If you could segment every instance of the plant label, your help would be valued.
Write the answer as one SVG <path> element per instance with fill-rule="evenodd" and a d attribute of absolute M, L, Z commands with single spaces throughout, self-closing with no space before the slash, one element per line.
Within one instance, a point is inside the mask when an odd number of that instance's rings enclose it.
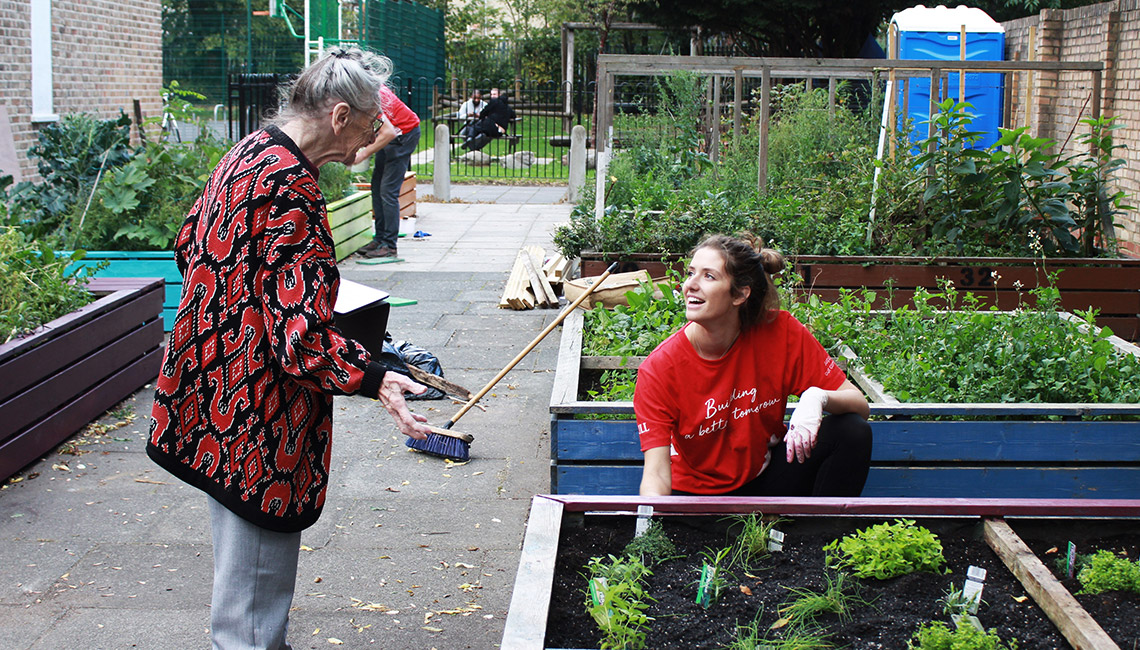
<path fill-rule="evenodd" d="M 709 592 L 712 586 L 717 570 L 715 567 L 706 563 L 703 566 L 697 594 L 696 603 L 707 609 L 711 603 L 711 595 Z"/>
<path fill-rule="evenodd" d="M 769 537 L 768 548 L 769 552 L 775 552 L 782 551 L 785 534 L 781 531 L 773 529 L 769 533 Z"/>
<path fill-rule="evenodd" d="M 967 573 L 967 579 L 963 587 L 963 596 L 969 603 L 967 610 L 970 614 L 976 614 L 982 598 L 982 593 L 987 570 L 974 566 L 969 566 Z"/>
<path fill-rule="evenodd" d="M 1066 563 L 1066 577 L 1071 579 L 1074 575 L 1077 556 L 1076 545 L 1070 541 L 1067 548 Z"/>
<path fill-rule="evenodd" d="M 605 577 L 598 577 L 590 581 L 589 586 L 589 594 L 594 605 L 599 606 L 603 605 L 605 601 L 605 591 L 607 584 Z"/>
<path fill-rule="evenodd" d="M 640 537 L 647 531 L 653 512 L 653 507 L 649 505 L 639 505 L 638 508 L 637 519 L 635 525 L 635 538 Z"/>

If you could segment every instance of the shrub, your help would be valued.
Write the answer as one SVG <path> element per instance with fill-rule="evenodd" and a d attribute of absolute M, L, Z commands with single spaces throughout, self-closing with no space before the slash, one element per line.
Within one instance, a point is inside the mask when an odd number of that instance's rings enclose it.
<path fill-rule="evenodd" d="M 92 300 L 91 294 L 85 288 L 87 281 L 94 270 L 90 267 L 68 271 L 70 265 L 84 256 L 81 251 L 68 256 L 56 256 L 50 247 L 31 244 L 14 228 L 0 226 L 0 342 L 6 342 L 14 338 L 31 332 L 43 324 L 79 308 Z"/>

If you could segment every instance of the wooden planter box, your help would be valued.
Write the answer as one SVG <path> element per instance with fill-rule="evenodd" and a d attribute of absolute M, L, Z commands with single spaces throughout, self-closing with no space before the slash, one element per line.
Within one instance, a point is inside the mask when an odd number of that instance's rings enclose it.
<path fill-rule="evenodd" d="M 871 403 L 873 436 L 872 465 L 863 495 L 868 497 L 1085 498 L 1140 499 L 1140 424 L 1133 421 L 1093 421 L 1084 417 L 1140 415 L 1140 404 L 942 404 Z M 582 312 L 575 312 L 565 320 L 551 403 L 551 491 L 556 494 L 613 495 L 638 494 L 643 462 L 635 421 L 615 416 L 633 416 L 632 402 L 582 402 L 580 380 L 583 370 L 616 367 L 619 359 L 582 357 Z M 973 416 L 982 420 L 960 421 L 929 420 L 938 416 Z M 587 414 L 601 419 L 574 419 Z M 1041 421 L 1042 416 L 1055 416 L 1057 420 Z"/>
<path fill-rule="evenodd" d="M 1022 294 L 1046 282 L 1049 273 L 1060 272 L 1057 283 L 1061 293 L 1061 307 L 1068 311 L 1098 309 L 1097 325 L 1111 328 L 1116 335 L 1132 341 L 1140 340 L 1140 259 L 1052 258 L 1041 264 L 1031 258 L 945 258 L 800 256 L 794 259 L 795 270 L 804 280 L 805 290 L 829 301 L 836 300 L 840 289 L 865 287 L 879 292 L 881 308 L 892 308 L 886 302 L 886 283 L 892 280 L 895 306 L 909 303 L 917 286 L 936 291 L 939 278 L 949 279 L 960 289 L 973 292 L 986 304 L 996 304 L 999 309 L 1015 309 L 1020 294 L 1013 284 L 1020 282 Z M 611 261 L 622 261 L 621 272 L 644 268 L 654 277 L 660 277 L 667 269 L 661 255 L 582 252 L 582 276 L 600 275 Z M 676 266 L 682 262 L 680 256 L 670 256 Z"/>
<path fill-rule="evenodd" d="M 35 460 L 157 376 L 163 353 L 162 305 L 164 284 L 162 278 L 96 278 L 88 284 L 91 291 L 102 297 L 79 310 L 48 323 L 32 335 L 0 345 L 0 480 L 5 479 Z"/>
<path fill-rule="evenodd" d="M 162 317 L 165 331 L 169 332 L 173 324 L 181 292 L 182 278 L 172 251 L 143 251 L 135 252 L 113 251 L 88 251 L 84 259 L 77 262 L 77 266 L 87 266 L 106 261 L 109 265 L 98 273 L 98 278 L 163 278 L 164 290 Z M 328 205 L 328 217 L 334 240 L 337 260 L 343 260 L 371 240 L 373 231 L 370 192 L 359 192 L 351 196 Z"/>
<path fill-rule="evenodd" d="M 561 528 L 566 520 L 580 522 L 585 513 L 634 516 L 640 504 L 654 507 L 654 516 L 729 515 L 761 512 L 767 515 L 827 517 L 939 517 L 976 518 L 983 528 L 985 540 L 1074 648 L 1118 648 L 1109 637 L 1031 551 L 1003 518 L 1069 518 L 1124 519 L 1140 517 L 1140 501 L 1064 500 L 1017 499 L 1007 500 L 950 499 L 794 498 L 655 497 L 651 498 L 611 497 L 574 497 L 539 495 L 533 498 L 501 646 L 502 650 L 545 650 L 545 637 Z"/>

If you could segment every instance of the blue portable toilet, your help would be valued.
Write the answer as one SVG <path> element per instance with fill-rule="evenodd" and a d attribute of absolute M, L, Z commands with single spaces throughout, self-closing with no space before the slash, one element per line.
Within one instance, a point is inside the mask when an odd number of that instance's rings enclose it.
<path fill-rule="evenodd" d="M 981 9 L 961 6 L 951 9 L 944 6 L 929 8 L 920 5 L 894 14 L 891 22 L 898 27 L 898 59 L 960 61 L 960 45 L 961 27 L 966 26 L 966 61 L 1002 61 L 1004 52 L 1004 28 Z M 966 77 L 966 102 L 972 105 L 971 111 L 975 116 L 970 130 L 985 133 L 975 147 L 986 149 L 998 139 L 1002 113 L 1003 77 L 1001 73 L 968 73 Z M 900 127 L 904 118 L 911 118 L 914 129 L 911 134 L 912 143 L 926 138 L 925 126 L 930 117 L 931 101 L 930 78 L 910 77 L 905 92 L 906 115 L 901 112 L 904 101 L 902 83 L 897 91 L 896 106 L 900 107 Z M 949 71 L 947 88 L 948 96 L 959 100 L 959 72 Z"/>

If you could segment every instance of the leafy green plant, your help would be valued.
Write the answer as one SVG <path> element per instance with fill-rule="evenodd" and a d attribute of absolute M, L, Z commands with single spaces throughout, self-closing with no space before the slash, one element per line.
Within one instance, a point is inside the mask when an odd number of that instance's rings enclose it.
<path fill-rule="evenodd" d="M 1114 117 L 1102 117 L 1094 119 L 1085 119 L 1080 122 L 1089 127 L 1089 132 L 1078 137 L 1078 142 L 1089 155 L 1083 160 L 1071 161 L 1068 165 L 1073 210 L 1080 233 L 1080 255 L 1091 256 L 1116 250 L 1115 225 L 1115 216 L 1134 207 L 1124 203 L 1125 195 L 1122 190 L 1112 191 L 1108 179 L 1125 165 L 1124 159 L 1117 157 L 1116 151 L 1124 146 L 1114 143 L 1113 132 L 1121 128 Z"/>
<path fill-rule="evenodd" d="M 597 390 L 586 390 L 591 401 L 632 401 L 636 384 L 637 373 L 636 369 L 615 369 L 603 371 L 599 381 L 601 387 Z"/>
<path fill-rule="evenodd" d="M 41 325 L 91 302 L 93 296 L 85 289 L 87 281 L 99 267 L 68 268 L 85 255 L 81 250 L 67 256 L 56 256 L 51 247 L 27 241 L 15 228 L 0 226 L 0 343 L 30 332 Z"/>
<path fill-rule="evenodd" d="M 948 402 L 1008 402 L 1047 403 L 1084 402 L 1140 402 L 1140 359 L 1119 352 L 1109 339 L 1112 330 L 1095 328 L 1094 313 L 1078 312 L 1079 322 L 1064 320 L 1059 310 L 1059 292 L 1052 286 L 1035 289 L 1024 297 L 1021 309 L 1002 313 L 982 305 L 980 295 L 959 291 L 950 283 L 943 283 L 939 292 L 915 291 L 912 305 L 886 312 L 874 310 L 875 293 L 867 290 L 842 291 L 834 304 L 813 297 L 790 304 L 789 310 L 810 328 L 823 345 L 833 350 L 842 341 L 857 353 L 857 363 L 901 401 Z"/>
<path fill-rule="evenodd" d="M 63 236 L 66 216 L 75 204 L 86 200 L 96 177 L 127 162 L 132 154 L 129 144 L 130 118 L 121 113 L 118 119 L 102 120 L 84 112 L 64 115 L 59 122 L 46 124 L 39 130 L 37 143 L 28 149 L 28 155 L 37 159 L 37 169 L 43 181 L 35 184 L 25 180 L 12 188 L 8 196 L 9 207 L 17 223 L 28 236 L 37 239 Z"/>
<path fill-rule="evenodd" d="M 856 577 L 886 579 L 920 571 L 940 573 L 945 562 L 940 541 L 932 532 L 911 520 L 897 519 L 893 524 L 885 523 L 877 524 L 832 542 L 824 547 L 827 565 L 832 568 L 849 569 Z"/>
<path fill-rule="evenodd" d="M 1011 639 L 1008 644 L 1004 643 L 995 630 L 984 632 L 978 630 L 968 623 L 959 624 L 953 628 L 943 622 L 931 622 L 921 627 L 908 643 L 908 649 L 913 650 L 1016 650 L 1018 646 L 1016 639 Z"/>
<path fill-rule="evenodd" d="M 606 558 L 592 558 L 588 566 L 588 586 L 586 590 L 586 606 L 591 616 L 598 625 L 603 635 L 600 647 L 604 650 L 636 650 L 646 647 L 647 628 L 651 619 L 644 613 L 648 608 L 646 600 L 650 599 L 644 588 L 643 580 L 652 573 L 640 560 L 629 556 L 621 558 L 611 555 Z"/>
<path fill-rule="evenodd" d="M 620 305 L 612 309 L 594 309 L 585 313 L 584 324 L 583 355 L 645 356 L 686 323 L 683 299 L 679 293 L 674 291 L 670 283 L 642 282 L 638 289 L 626 293 L 628 305 Z"/>
<path fill-rule="evenodd" d="M 1095 594 L 1111 591 L 1131 591 L 1140 593 L 1140 564 L 1125 557 L 1119 556 L 1110 551 L 1101 549 L 1084 558 L 1083 565 L 1076 576 L 1081 585 L 1080 594 Z"/>
<path fill-rule="evenodd" d="M 677 548 L 665 533 L 663 526 L 659 520 L 651 520 L 644 533 L 640 536 L 634 538 L 624 549 L 624 554 L 638 559 L 643 563 L 650 565 L 655 565 L 672 558 L 677 557 Z"/>
<path fill-rule="evenodd" d="M 842 620 L 850 619 L 853 609 L 867 603 L 859 595 L 858 584 L 850 580 L 847 574 L 841 571 L 832 573 L 825 571 L 824 576 L 825 583 L 823 589 L 819 591 L 802 588 L 787 587 L 795 598 L 781 606 L 778 611 L 790 625 L 801 628 L 809 624 L 822 614 L 829 613 L 835 614 Z"/>

